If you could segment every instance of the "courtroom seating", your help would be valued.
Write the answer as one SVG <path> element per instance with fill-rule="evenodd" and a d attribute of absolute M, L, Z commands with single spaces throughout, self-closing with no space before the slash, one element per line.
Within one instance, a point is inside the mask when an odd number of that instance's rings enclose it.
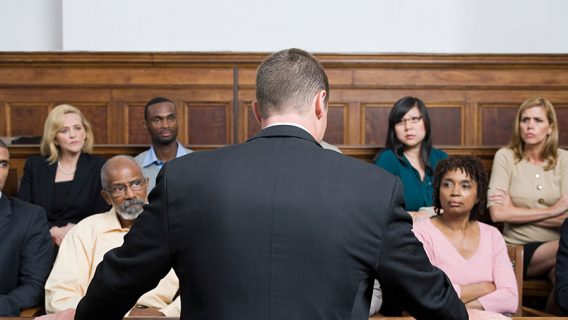
<path fill-rule="evenodd" d="M 27 308 L 21 311 L 19 317 L 22 318 L 34 318 L 46 314 L 45 309 L 43 306 L 41 307 L 37 307 Z"/>
<path fill-rule="evenodd" d="M 528 316 L 536 316 L 540 317 L 553 316 L 538 309 L 544 309 L 548 298 L 552 290 L 552 283 L 547 279 L 527 279 L 523 281 L 524 295 L 525 306 L 523 306 L 523 315 Z"/>
<path fill-rule="evenodd" d="M 514 314 L 514 316 L 522 316 L 523 291 L 523 255 L 524 251 L 522 245 L 509 245 L 508 243 L 507 248 L 509 257 L 512 263 L 518 288 L 518 306 L 517 310 Z"/>

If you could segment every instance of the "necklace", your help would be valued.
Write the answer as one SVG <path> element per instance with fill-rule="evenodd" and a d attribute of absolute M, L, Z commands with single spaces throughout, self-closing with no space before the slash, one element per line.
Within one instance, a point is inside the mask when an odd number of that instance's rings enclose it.
<path fill-rule="evenodd" d="M 76 166 L 73 171 L 69 172 L 64 170 L 60 162 L 58 160 L 58 167 L 61 172 L 66 175 L 73 175 L 75 173 L 76 169 Z"/>

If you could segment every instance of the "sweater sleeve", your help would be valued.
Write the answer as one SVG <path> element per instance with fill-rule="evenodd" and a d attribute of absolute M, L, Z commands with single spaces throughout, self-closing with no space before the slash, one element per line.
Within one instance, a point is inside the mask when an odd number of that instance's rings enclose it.
<path fill-rule="evenodd" d="M 490 180 L 489 182 L 488 197 L 494 194 L 498 189 L 502 189 L 509 192 L 509 185 L 511 178 L 514 163 L 513 163 L 511 158 L 512 150 L 503 148 L 498 150 L 494 157 Z M 488 200 L 488 208 L 496 204 L 489 200 Z"/>
<path fill-rule="evenodd" d="M 504 240 L 497 230 L 491 229 L 491 237 L 493 244 L 493 262 L 493 280 L 496 287 L 496 290 L 478 299 L 481 304 L 486 311 L 501 313 L 515 313 L 518 306 L 518 290 L 514 271 L 507 250 Z"/>

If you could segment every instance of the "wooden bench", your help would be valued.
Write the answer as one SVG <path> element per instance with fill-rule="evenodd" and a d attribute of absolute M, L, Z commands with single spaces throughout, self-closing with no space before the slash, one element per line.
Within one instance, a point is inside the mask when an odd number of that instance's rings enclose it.
<path fill-rule="evenodd" d="M 19 182 L 21 180 L 26 159 L 31 156 L 40 154 L 39 145 L 15 145 L 8 147 L 10 152 L 10 172 L 3 191 L 8 195 L 16 195 Z M 494 155 L 498 148 L 496 147 L 473 147 L 451 146 L 439 146 L 451 156 L 462 155 L 472 155 L 480 158 L 485 168 L 490 172 Z M 150 146 L 142 145 L 96 145 L 93 154 L 109 158 L 115 155 L 125 154 L 134 156 L 146 150 Z M 345 155 L 362 160 L 370 163 L 373 159 L 382 148 L 377 146 L 338 146 Z M 221 147 L 220 145 L 197 145 L 188 147 L 197 151 L 209 150 Z"/>

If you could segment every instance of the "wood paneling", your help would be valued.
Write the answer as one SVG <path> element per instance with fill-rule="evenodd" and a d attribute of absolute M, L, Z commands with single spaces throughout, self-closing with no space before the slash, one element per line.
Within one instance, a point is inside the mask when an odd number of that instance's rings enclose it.
<path fill-rule="evenodd" d="M 463 133 L 463 121 L 462 112 L 463 108 L 460 106 L 433 106 L 431 103 L 428 112 L 431 124 L 432 143 L 436 145 L 462 145 L 464 140 Z"/>
<path fill-rule="evenodd" d="M 243 142 L 249 139 L 255 135 L 260 132 L 260 125 L 256 119 L 253 110 L 251 102 L 246 102 L 241 104 L 240 112 L 243 114 L 242 119 L 243 132 L 245 133 L 244 137 L 239 142 Z"/>
<path fill-rule="evenodd" d="M 127 113 L 126 133 L 127 137 L 126 142 L 132 144 L 150 144 L 151 140 L 147 131 L 144 125 L 144 110 L 145 102 L 139 102 L 137 103 L 130 103 L 126 104 L 125 112 Z M 179 116 L 178 119 L 179 122 Z"/>
<path fill-rule="evenodd" d="M 346 139 L 347 131 L 345 130 L 347 121 L 347 111 L 348 105 L 343 105 L 333 104 L 328 106 L 328 122 L 326 132 L 324 139 L 327 142 L 333 144 L 338 144 L 342 145 L 345 144 Z"/>
<path fill-rule="evenodd" d="M 186 113 L 188 118 L 184 121 L 189 124 L 188 128 L 189 144 L 230 144 L 232 141 L 232 108 L 230 103 L 225 104 L 188 104 Z"/>
<path fill-rule="evenodd" d="M 483 145 L 494 146 L 502 146 L 508 144 L 510 140 L 513 131 L 515 115 L 516 115 L 518 106 L 514 105 L 486 104 L 480 105 L 481 133 L 481 141 Z"/>
<path fill-rule="evenodd" d="M 555 104 L 555 110 L 557 115 L 557 119 L 559 124 L 559 144 L 562 145 L 568 145 L 568 103 L 559 103 Z"/>
<path fill-rule="evenodd" d="M 239 143 L 258 133 L 259 127 L 251 113 L 250 104 L 253 99 L 256 67 L 268 53 L 0 53 L 0 136 L 40 135 L 49 108 L 64 102 L 73 104 L 82 109 L 93 124 L 97 144 L 149 144 L 148 135 L 142 124 L 144 104 L 154 96 L 165 96 L 175 101 L 178 108 L 179 138 L 182 143 L 196 145 Z M 511 135 L 513 114 L 523 100 L 536 95 L 548 97 L 558 109 L 561 145 L 568 144 L 568 117 L 568 55 L 406 55 L 318 54 L 326 70 L 331 84 L 328 124 L 325 141 L 344 146 L 380 146 L 384 144 L 387 126 L 387 116 L 394 102 L 407 94 L 423 99 L 431 112 L 433 144 L 455 146 L 499 146 L 507 143 Z"/>
<path fill-rule="evenodd" d="M 364 130 L 362 135 L 364 138 L 362 144 L 379 145 L 384 146 L 386 140 L 388 128 L 388 119 L 392 104 L 379 104 L 375 105 L 371 104 L 362 106 L 362 119 L 364 123 Z"/>
<path fill-rule="evenodd" d="M 15 102 L 6 104 L 6 111 L 5 118 L 7 121 L 7 136 L 20 136 L 24 135 L 31 136 L 41 136 L 43 133 L 43 128 L 45 120 L 47 116 L 48 103 L 26 103 L 28 102 L 21 103 Z"/>
<path fill-rule="evenodd" d="M 84 115 L 89 121 L 92 127 L 95 139 L 95 143 L 102 144 L 107 144 L 111 141 L 108 140 L 110 128 L 109 123 L 111 119 L 109 115 L 109 105 L 105 103 L 91 103 L 79 102 L 75 103 L 71 102 L 71 104 L 79 108 Z"/>

